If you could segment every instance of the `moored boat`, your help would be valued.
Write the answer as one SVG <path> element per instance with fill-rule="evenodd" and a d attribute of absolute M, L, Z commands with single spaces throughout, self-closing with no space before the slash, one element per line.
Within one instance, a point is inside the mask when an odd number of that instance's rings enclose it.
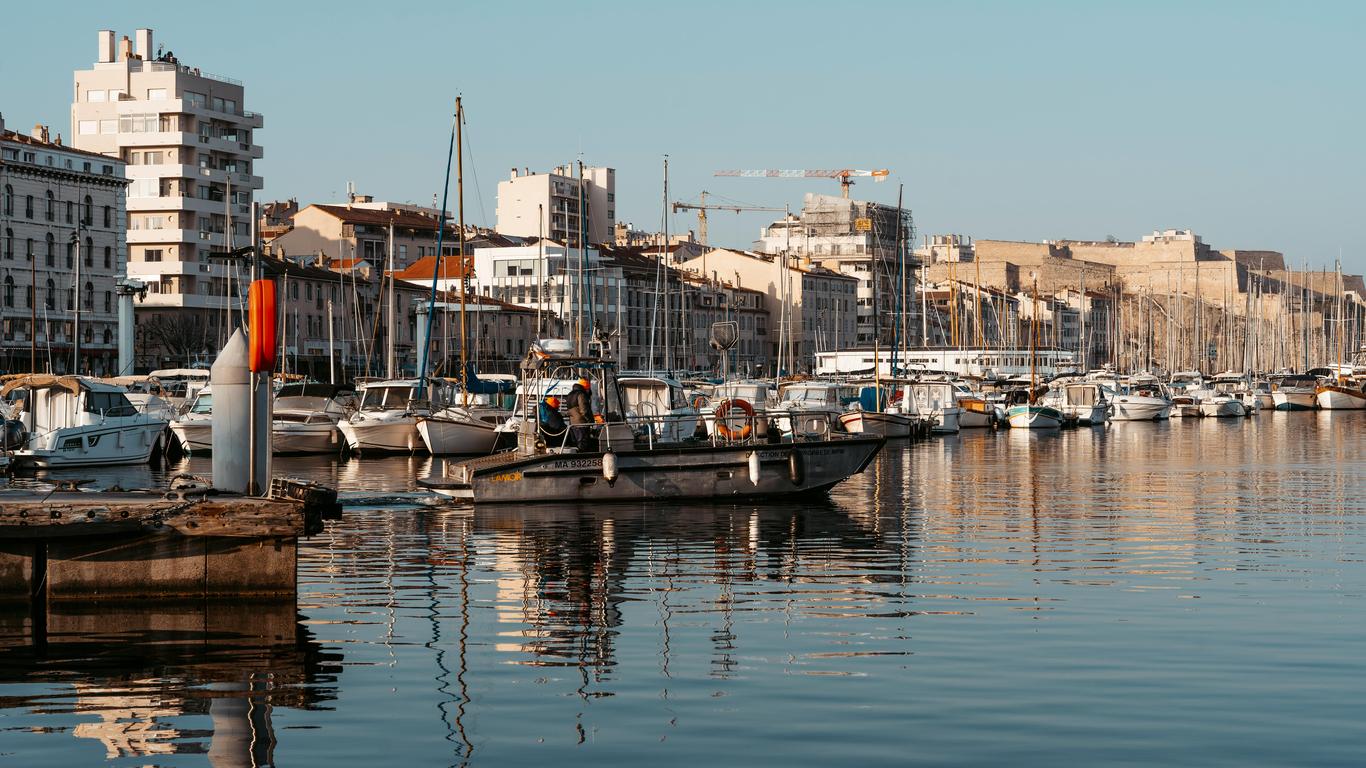
<path fill-rule="evenodd" d="M 136 410 L 121 387 L 82 376 L 30 375 L 9 380 L 0 391 L 0 397 L 17 405 L 17 422 L 22 425 L 23 434 L 12 456 L 14 466 L 46 469 L 53 468 L 126 465 L 147 463 L 156 452 L 164 447 L 166 420 Z"/>
<path fill-rule="evenodd" d="M 212 389 L 206 386 L 197 391 L 186 410 L 170 422 L 170 430 L 181 445 L 182 450 L 189 454 L 209 454 L 212 450 Z"/>
<path fill-rule="evenodd" d="M 1274 384 L 1272 396 L 1275 409 L 1279 411 L 1295 411 L 1312 410 L 1318 407 L 1317 392 L 1319 381 L 1317 377 L 1303 374 L 1293 374 L 1280 377 Z"/>

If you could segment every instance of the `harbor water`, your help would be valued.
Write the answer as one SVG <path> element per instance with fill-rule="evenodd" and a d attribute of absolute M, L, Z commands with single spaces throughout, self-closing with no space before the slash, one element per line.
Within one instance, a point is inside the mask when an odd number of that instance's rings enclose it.
<path fill-rule="evenodd" d="M 1366 412 L 1316 412 L 1136 423 L 1059 432 L 979 431 L 888 447 L 867 470 L 818 500 L 773 503 L 459 508 L 432 503 L 415 481 L 434 470 L 432 458 L 276 459 L 275 472 L 339 486 L 348 505 L 342 520 L 300 546 L 298 606 L 112 607 L 47 620 L 45 643 L 25 641 L 25 616 L 0 619 L 0 764 L 20 766 L 473 765 L 805 765 L 1008 764 L 1360 765 L 1366 744 L 1366 440 Z M 98 487 L 151 485 L 173 472 L 208 472 L 208 461 L 196 457 L 157 475 L 144 468 L 71 472 Z"/>

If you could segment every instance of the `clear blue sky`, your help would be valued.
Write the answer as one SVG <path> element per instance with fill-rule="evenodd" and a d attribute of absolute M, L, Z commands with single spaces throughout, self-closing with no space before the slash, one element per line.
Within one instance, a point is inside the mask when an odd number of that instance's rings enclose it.
<path fill-rule="evenodd" d="M 468 219 L 492 225 L 496 184 L 514 166 L 544 170 L 577 157 L 618 168 L 618 217 L 653 230 L 661 224 L 661 158 L 671 156 L 672 199 L 695 199 L 700 190 L 758 205 L 798 204 L 804 191 L 838 192 L 835 182 L 712 178 L 720 168 L 891 168 L 891 182 L 855 186 L 855 195 L 893 203 L 901 181 L 921 232 L 1009 239 L 1137 237 L 1156 228 L 1194 228 L 1216 247 L 1277 249 L 1293 260 L 1331 265 L 1340 248 L 1350 271 L 1366 271 L 1362 208 L 1366 145 L 1363 139 L 1366 3 L 1228 2 L 717 2 L 257 3 L 116 3 L 79 1 L 7 5 L 0 59 L 0 108 L 11 128 L 48 121 L 68 135 L 71 71 L 91 64 L 100 27 L 128 34 L 145 25 L 185 63 L 246 81 L 246 108 L 265 113 L 262 199 L 336 200 L 349 180 L 376 198 L 428 202 L 440 186 L 452 98 L 464 94 L 469 124 Z M 712 242 L 747 245 L 763 222 L 763 214 L 716 214 Z M 695 217 L 679 214 L 670 228 L 695 227 Z"/>

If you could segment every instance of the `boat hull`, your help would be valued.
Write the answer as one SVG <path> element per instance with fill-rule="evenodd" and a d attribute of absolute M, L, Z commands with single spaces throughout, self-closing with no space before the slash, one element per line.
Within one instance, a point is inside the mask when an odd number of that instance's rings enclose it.
<path fill-rule="evenodd" d="M 428 451 L 434 455 L 488 454 L 494 449 L 499 436 L 494 425 L 487 423 L 448 419 L 433 416 L 424 418 L 418 421 L 417 428 L 423 443 Z"/>
<path fill-rule="evenodd" d="M 350 450 L 360 453 L 414 453 L 427 450 L 417 428 L 416 418 L 411 416 L 392 419 L 377 419 L 358 422 L 350 421 L 339 422 L 338 426 Z"/>
<path fill-rule="evenodd" d="M 1039 406 L 1020 405 L 1011 407 L 1007 411 L 1007 418 L 1012 429 L 1057 429 L 1061 427 L 1063 414 L 1056 409 L 1048 406 Z"/>
<path fill-rule="evenodd" d="M 1242 402 L 1236 399 L 1222 399 L 1211 401 L 1204 401 L 1199 404 L 1200 414 L 1205 417 L 1245 417 L 1247 412 Z"/>
<path fill-rule="evenodd" d="M 1172 411 L 1172 404 L 1167 402 L 1150 398 L 1137 398 L 1125 396 L 1114 399 L 1113 406 L 1113 412 L 1110 417 L 1112 421 L 1143 421 L 1162 420 L 1170 418 Z"/>
<path fill-rule="evenodd" d="M 969 401 L 959 400 L 958 424 L 960 429 L 979 428 L 988 428 L 992 426 L 995 415 L 995 407 L 984 401 Z"/>
<path fill-rule="evenodd" d="M 425 486 L 449 496 L 470 500 L 475 503 L 616 502 L 668 499 L 771 497 L 825 490 L 863 470 L 887 441 L 884 437 L 872 436 L 780 444 L 684 447 L 626 451 L 612 454 L 617 472 L 612 481 L 604 476 L 604 453 L 566 453 L 525 456 L 501 454 L 455 466 L 448 480 L 420 481 Z M 751 477 L 751 454 L 758 454 L 757 476 Z"/>
<path fill-rule="evenodd" d="M 1282 411 L 1295 411 L 1314 410 L 1318 405 L 1315 391 L 1282 391 L 1272 392 L 1275 410 Z"/>
<path fill-rule="evenodd" d="M 277 423 L 272 429 L 272 453 L 281 455 L 302 454 L 322 454 L 338 452 L 343 443 L 339 429 L 334 425 L 319 424 L 315 425 L 293 424 L 283 426 Z"/>
<path fill-rule="evenodd" d="M 48 447 L 20 450 L 13 453 L 12 462 L 16 468 L 47 469 L 132 465 L 148 463 L 164 437 L 166 421 L 149 421 L 143 424 L 108 427 L 93 427 L 63 428 L 51 433 L 45 441 Z"/>
<path fill-rule="evenodd" d="M 1317 404 L 1321 409 L 1336 410 L 1361 410 L 1366 409 L 1366 392 L 1338 386 L 1323 386 L 1318 388 L 1316 395 Z"/>
<path fill-rule="evenodd" d="M 900 414 L 863 411 L 850 411 L 840 416 L 840 420 L 846 431 L 853 434 L 878 435 L 889 438 L 905 438 L 911 436 L 913 421 L 912 417 Z"/>
<path fill-rule="evenodd" d="M 171 423 L 170 428 L 186 453 L 194 455 L 210 454 L 212 450 L 212 422 L 190 422 L 179 421 Z"/>

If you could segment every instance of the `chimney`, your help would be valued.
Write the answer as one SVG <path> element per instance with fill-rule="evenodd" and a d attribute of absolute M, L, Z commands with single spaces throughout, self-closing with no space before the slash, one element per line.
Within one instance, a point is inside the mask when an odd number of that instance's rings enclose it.
<path fill-rule="evenodd" d="M 510 180 L 518 178 L 518 169 L 514 167 L 511 170 L 510 176 Z"/>
<path fill-rule="evenodd" d="M 48 127 L 36 122 L 30 133 L 31 138 L 44 142 L 48 141 L 49 130 Z"/>
<path fill-rule="evenodd" d="M 128 36 L 124 35 L 119 42 L 119 52 L 118 61 L 125 61 L 132 57 L 132 44 Z"/>
<path fill-rule="evenodd" d="M 140 28 L 135 31 L 135 37 L 136 43 L 135 52 L 142 60 L 151 60 L 153 57 L 153 31 L 148 28 Z"/>
<path fill-rule="evenodd" d="M 111 63 L 115 61 L 115 33 L 111 30 L 101 30 L 96 34 L 98 35 L 97 58 L 97 63 Z"/>

